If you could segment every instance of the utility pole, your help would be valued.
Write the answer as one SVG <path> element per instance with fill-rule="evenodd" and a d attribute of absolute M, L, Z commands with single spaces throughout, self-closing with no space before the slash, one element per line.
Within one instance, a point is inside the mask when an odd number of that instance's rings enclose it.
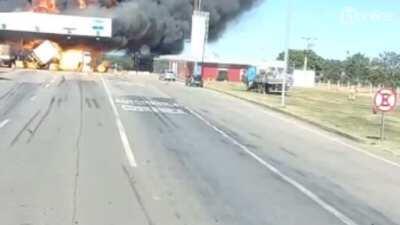
<path fill-rule="evenodd" d="M 202 9 L 202 0 L 194 0 L 194 3 L 193 5 L 195 12 L 196 10 L 201 11 Z"/>
<path fill-rule="evenodd" d="M 285 66 L 283 77 L 282 87 L 281 92 L 281 106 L 284 107 L 286 106 L 286 85 L 287 81 L 286 80 L 288 75 L 289 69 L 289 57 L 290 39 L 291 27 L 292 7 L 292 0 L 287 0 L 287 12 L 286 25 L 285 44 L 285 56 L 284 60 Z"/>
<path fill-rule="evenodd" d="M 304 71 L 307 71 L 308 67 L 308 55 L 312 47 L 314 46 L 313 41 L 317 40 L 316 38 L 312 37 L 302 37 L 302 39 L 306 41 L 305 55 L 304 58 Z"/>

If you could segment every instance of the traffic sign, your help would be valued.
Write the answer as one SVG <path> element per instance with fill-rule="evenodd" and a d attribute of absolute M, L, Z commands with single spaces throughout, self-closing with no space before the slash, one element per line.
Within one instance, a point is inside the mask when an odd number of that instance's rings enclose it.
<path fill-rule="evenodd" d="M 397 101 L 397 95 L 395 90 L 393 89 L 387 89 L 383 88 L 385 89 L 380 89 L 375 95 L 373 103 L 374 107 L 373 108 L 374 113 L 377 113 L 379 110 L 381 113 L 381 121 L 380 138 L 382 142 L 385 138 L 385 112 L 388 112 L 393 111 L 396 109 Z"/>
<path fill-rule="evenodd" d="M 395 110 L 397 102 L 397 95 L 394 89 L 380 89 L 375 95 L 373 105 L 374 103 L 374 107 L 375 111 L 385 112 L 389 112 Z"/>

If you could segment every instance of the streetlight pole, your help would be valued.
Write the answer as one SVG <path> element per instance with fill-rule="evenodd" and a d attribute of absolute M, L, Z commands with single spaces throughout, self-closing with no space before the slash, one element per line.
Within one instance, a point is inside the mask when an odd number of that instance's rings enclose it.
<path fill-rule="evenodd" d="M 302 37 L 302 39 L 306 41 L 306 46 L 304 56 L 305 54 L 304 59 L 304 71 L 307 71 L 308 67 L 308 54 L 310 51 L 311 47 L 313 47 L 313 45 L 312 41 L 318 40 L 316 38 L 310 37 Z"/>
<path fill-rule="evenodd" d="M 287 12 L 286 25 L 285 44 L 285 56 L 284 60 L 285 66 L 283 77 L 282 87 L 281 94 L 281 106 L 284 107 L 286 106 L 286 88 L 287 78 L 289 70 L 289 57 L 290 39 L 291 27 L 292 7 L 292 0 L 287 0 Z"/>

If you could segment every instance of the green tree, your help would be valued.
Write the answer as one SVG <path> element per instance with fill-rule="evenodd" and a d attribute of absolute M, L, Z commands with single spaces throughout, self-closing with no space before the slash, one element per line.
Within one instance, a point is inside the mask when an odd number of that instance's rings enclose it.
<path fill-rule="evenodd" d="M 384 71 L 383 66 L 379 58 L 376 58 L 372 60 L 370 66 L 370 70 L 368 78 L 368 81 L 372 83 L 374 85 L 384 84 L 386 79 L 386 76 Z"/>
<path fill-rule="evenodd" d="M 384 78 L 383 84 L 395 87 L 400 87 L 400 54 L 398 54 L 394 52 L 385 52 L 381 54 L 380 55 L 376 62 L 379 67 L 381 74 L 383 74 Z"/>
<path fill-rule="evenodd" d="M 290 50 L 289 53 L 289 66 L 295 69 L 303 69 L 304 67 L 304 63 L 305 55 L 307 52 L 308 60 L 308 69 L 311 69 L 316 71 L 319 72 L 322 70 L 324 59 L 318 55 L 313 51 L 295 50 Z M 278 55 L 277 60 L 284 60 L 284 52 L 282 52 Z"/>
<path fill-rule="evenodd" d="M 322 80 L 330 80 L 335 82 L 339 81 L 344 82 L 349 81 L 354 84 L 357 83 L 371 83 L 375 85 L 383 84 L 387 86 L 400 87 L 400 54 L 393 52 L 385 52 L 381 54 L 377 58 L 371 59 L 360 53 L 355 54 L 349 57 L 345 61 L 337 60 L 325 59 L 316 54 L 313 50 L 308 52 L 309 62 L 309 68 L 315 70 Z M 304 50 L 290 50 L 289 63 L 290 67 L 296 69 L 303 69 L 305 52 Z M 277 58 L 279 60 L 284 60 L 284 54 L 282 51 Z"/>
<path fill-rule="evenodd" d="M 363 82 L 367 81 L 369 76 L 370 70 L 370 59 L 362 54 L 358 53 L 354 55 L 347 58 L 344 62 L 345 72 L 346 76 L 350 82 L 354 83 Z"/>
<path fill-rule="evenodd" d="M 324 63 L 323 63 L 321 75 L 323 80 L 328 80 L 336 82 L 341 81 L 345 81 L 344 72 L 344 66 L 342 61 L 338 60 L 324 60 Z"/>

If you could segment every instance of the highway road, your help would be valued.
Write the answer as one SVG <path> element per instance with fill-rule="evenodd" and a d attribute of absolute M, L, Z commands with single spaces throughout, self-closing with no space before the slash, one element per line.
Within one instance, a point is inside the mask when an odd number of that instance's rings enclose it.
<path fill-rule="evenodd" d="M 320 225 L 324 224 L 367 225 L 387 225 L 400 224 L 400 165 L 364 151 L 356 144 L 298 121 L 240 100 L 205 89 L 185 87 L 182 83 L 159 82 L 155 76 L 133 75 L 94 75 L 41 71 L 15 71 L 0 73 L 0 225 L 129 225 L 195 225 L 199 224 L 254 225 Z"/>

